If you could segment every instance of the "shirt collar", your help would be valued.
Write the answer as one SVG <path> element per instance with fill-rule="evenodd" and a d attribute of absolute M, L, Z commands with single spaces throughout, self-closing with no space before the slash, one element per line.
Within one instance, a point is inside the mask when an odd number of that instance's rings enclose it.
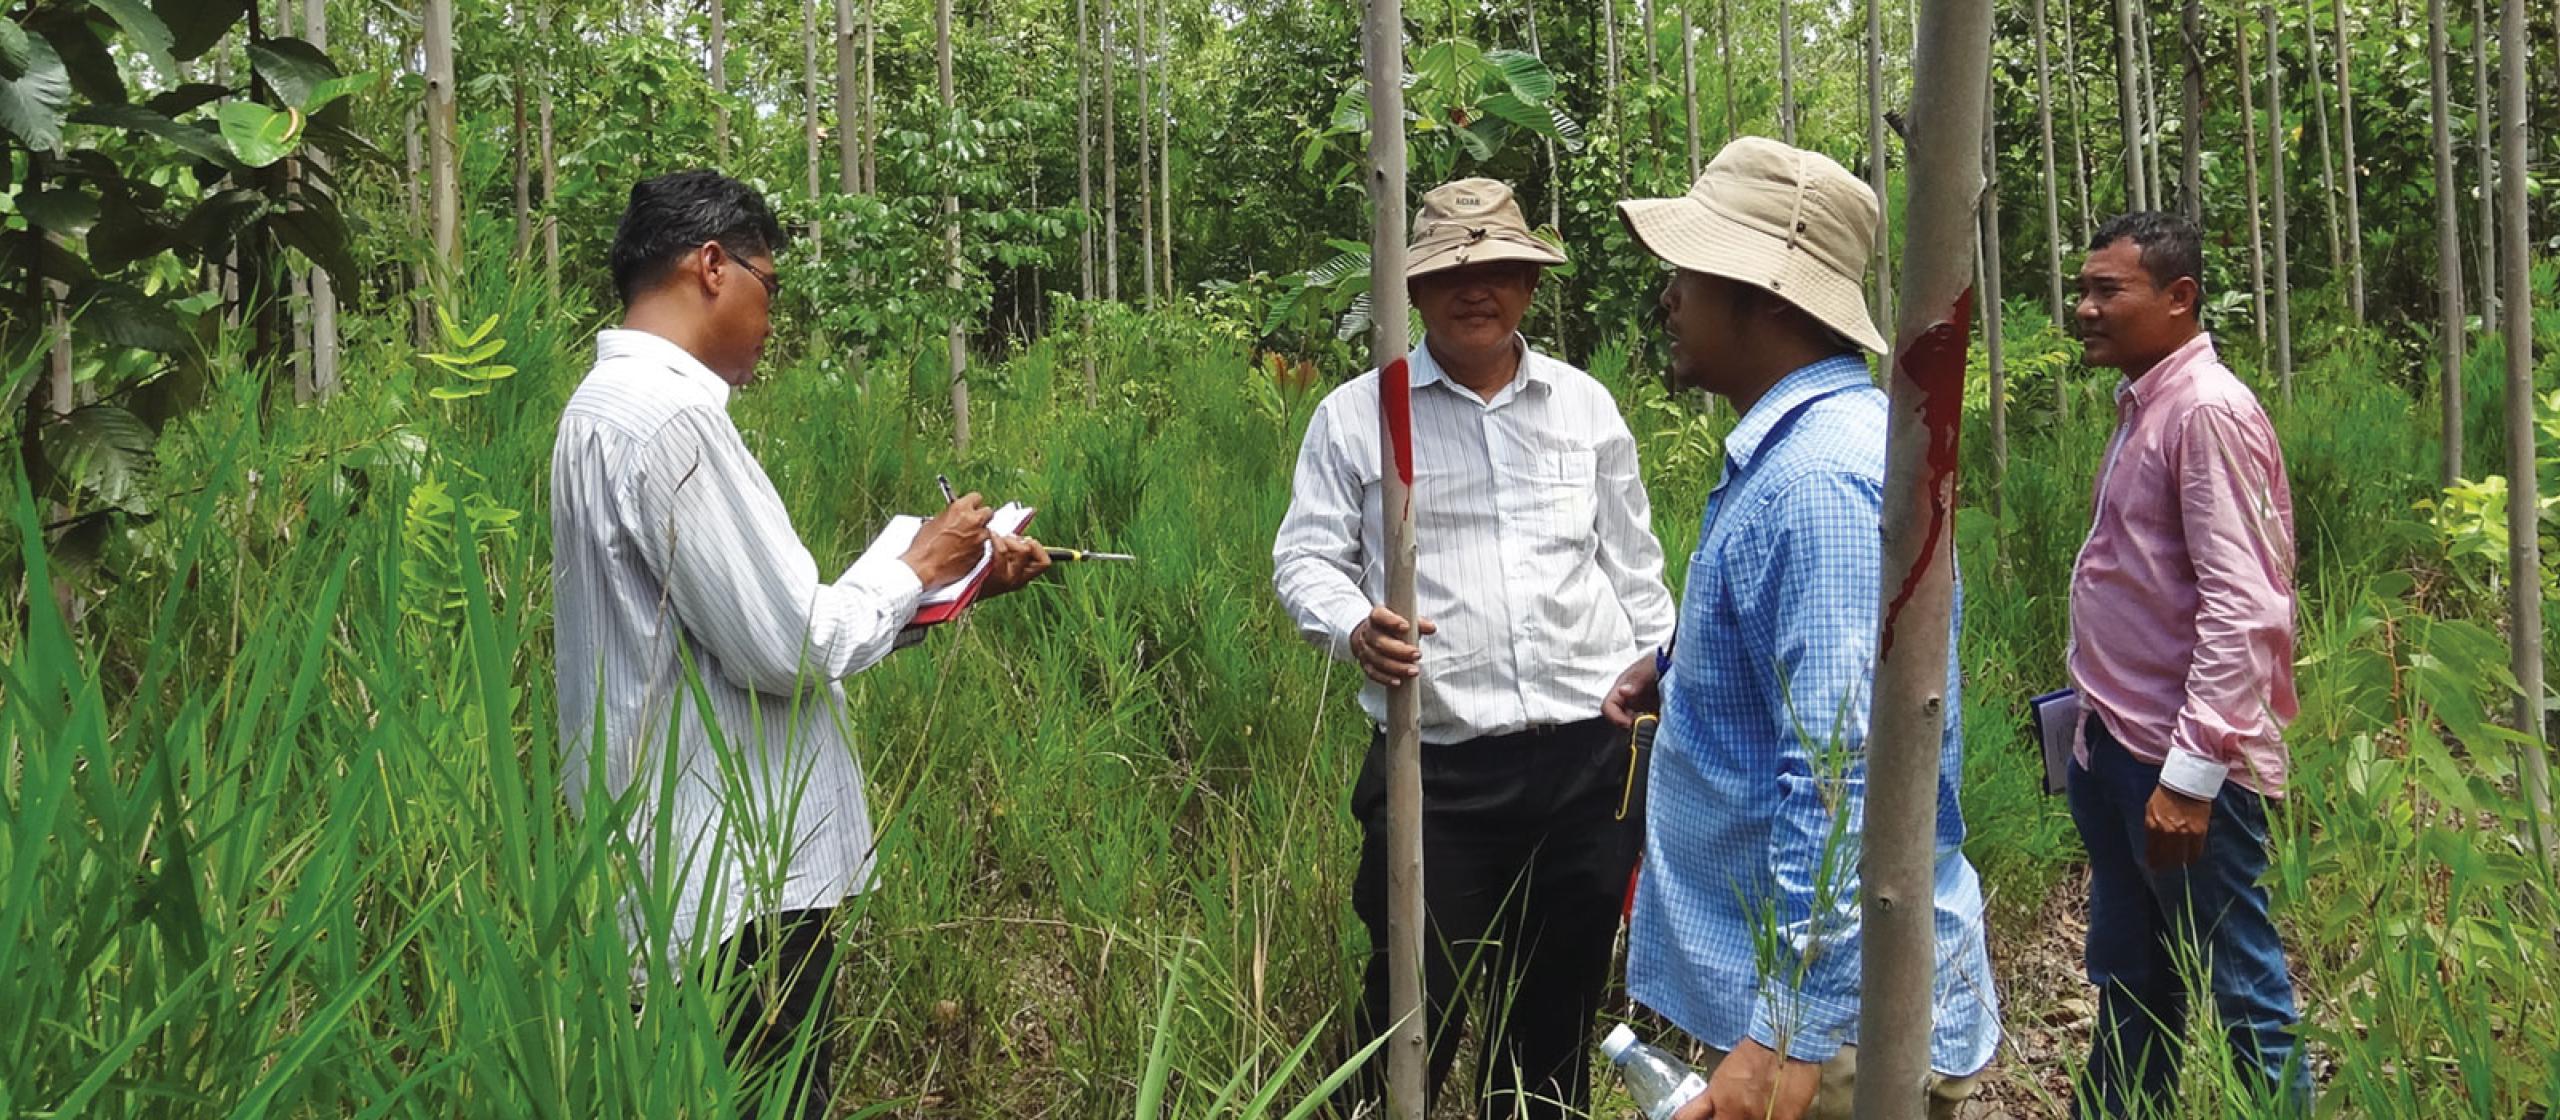
<path fill-rule="evenodd" d="M 626 359 L 659 365 L 673 372 L 686 384 L 710 397 L 713 405 L 725 409 L 732 388 L 692 354 L 673 342 L 653 333 L 629 328 L 614 328 L 600 331 L 597 337 L 598 362 Z"/>
<path fill-rule="evenodd" d="M 1819 360 L 1789 373 L 1762 396 L 1725 439 L 1726 458 L 1733 470 L 1747 469 L 1764 441 L 1789 415 L 1819 399 L 1853 389 L 1872 388 L 1872 378 L 1864 358 L 1856 355 L 1841 354 Z"/>
<path fill-rule="evenodd" d="M 1533 384 L 1552 390 L 1553 382 L 1538 353 L 1527 344 L 1524 337 L 1514 332 L 1513 344 L 1519 356 L 1519 365 L 1513 381 L 1497 394 L 1494 401 L 1482 402 L 1489 408 L 1526 385 Z M 1426 339 L 1416 342 L 1408 356 L 1410 375 L 1409 385 L 1416 390 L 1435 382 L 1444 383 L 1452 390 L 1478 400 L 1474 393 L 1450 379 L 1431 352 Z"/>
<path fill-rule="evenodd" d="M 2163 358 L 2141 377 L 2120 380 L 2116 394 L 2120 404 L 2128 398 L 2135 407 L 2147 406 L 2185 377 L 2201 361 L 2218 361 L 2210 332 L 2201 332 Z"/>

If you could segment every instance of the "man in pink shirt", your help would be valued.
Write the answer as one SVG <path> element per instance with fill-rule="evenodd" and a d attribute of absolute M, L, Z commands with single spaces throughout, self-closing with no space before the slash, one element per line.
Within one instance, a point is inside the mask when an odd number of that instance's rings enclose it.
<path fill-rule="evenodd" d="M 2260 878 L 2267 867 L 2266 801 L 2282 797 L 2287 758 L 2282 728 L 2295 714 L 2293 541 L 2290 493 L 2276 436 L 2255 395 L 2224 366 L 2200 323 L 2202 256 L 2197 228 L 2178 216 L 2146 211 L 2115 218 L 2096 233 L 2080 274 L 2076 315 L 2088 365 L 2124 372 L 2116 394 L 2119 422 L 2096 477 L 2093 525 L 2072 572 L 2069 672 L 2087 714 L 2069 778 L 2069 804 L 2092 863 L 2087 969 L 2102 994 L 2092 1053 L 2076 1097 L 2082 1115 L 2145 1115 L 2163 1106 L 2176 1083 L 2190 987 L 2208 987 L 2238 1080 L 2279 1108 L 2308 1110 L 2311 1085 L 2294 1036 L 2294 993 Z"/>

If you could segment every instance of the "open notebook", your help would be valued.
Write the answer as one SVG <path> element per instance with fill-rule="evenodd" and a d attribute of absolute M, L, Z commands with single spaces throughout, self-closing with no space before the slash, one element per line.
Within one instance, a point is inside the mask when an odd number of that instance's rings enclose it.
<path fill-rule="evenodd" d="M 976 566 L 963 578 L 922 596 L 911 627 L 929 626 L 956 617 L 975 599 L 989 572 L 993 553 L 992 546 L 986 546 Z M 857 563 L 870 561 L 876 557 L 894 558 L 902 555 L 914 540 L 926 519 L 912 515 L 897 515 L 875 537 Z M 1010 502 L 994 512 L 988 529 L 996 535 L 1017 534 L 1029 523 L 1036 509 Z"/>

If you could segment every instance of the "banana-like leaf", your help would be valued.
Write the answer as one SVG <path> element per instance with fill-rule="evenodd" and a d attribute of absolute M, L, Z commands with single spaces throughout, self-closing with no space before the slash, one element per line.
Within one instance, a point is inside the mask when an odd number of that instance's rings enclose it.
<path fill-rule="evenodd" d="M 0 81 L 0 126 L 30 150 L 50 150 L 58 144 L 72 92 L 68 71 L 62 59 L 44 37 L 23 31 L 13 22 L 0 18 L 0 38 L 15 48 L 14 54 L 25 59 L 16 77 Z"/>
<path fill-rule="evenodd" d="M 1542 104 L 1555 96 L 1557 86 L 1552 72 L 1541 59 L 1526 52 L 1510 49 L 1498 49 L 1484 53 L 1483 60 L 1501 79 L 1510 93 L 1528 103 Z"/>

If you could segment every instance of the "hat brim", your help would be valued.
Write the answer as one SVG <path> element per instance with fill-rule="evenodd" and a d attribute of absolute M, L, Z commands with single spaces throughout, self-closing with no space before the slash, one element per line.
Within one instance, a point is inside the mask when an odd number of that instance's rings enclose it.
<path fill-rule="evenodd" d="M 1799 308 L 1819 322 L 1875 354 L 1884 354 L 1888 347 L 1867 309 L 1862 277 L 1846 277 L 1822 264 L 1809 250 L 1791 246 L 1785 238 L 1729 218 L 1694 197 L 1628 200 L 1617 203 L 1620 215 L 1637 241 L 1654 255 L 1680 268 L 1729 279 L 1767 290 Z"/>
<path fill-rule="evenodd" d="M 1482 239 L 1445 239 L 1415 244 L 1409 248 L 1405 276 L 1408 280 L 1428 274 L 1471 265 L 1506 262 L 1527 262 L 1546 267 L 1568 263 L 1564 254 L 1534 237 L 1524 239 L 1514 236 L 1493 235 Z"/>

